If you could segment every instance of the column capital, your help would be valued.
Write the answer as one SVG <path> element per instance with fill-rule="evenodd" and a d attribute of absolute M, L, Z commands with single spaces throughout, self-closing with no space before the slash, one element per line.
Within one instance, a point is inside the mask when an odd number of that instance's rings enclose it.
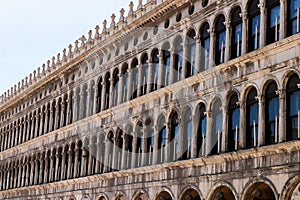
<path fill-rule="evenodd" d="M 246 20 L 248 17 L 248 12 L 246 11 L 242 12 L 238 15 L 244 20 Z"/>
<path fill-rule="evenodd" d="M 224 24 L 226 28 L 230 28 L 231 22 L 230 20 L 227 20 L 222 23 Z"/>
<path fill-rule="evenodd" d="M 265 2 L 261 2 L 258 4 L 258 8 L 263 9 L 265 9 L 266 3 Z"/>

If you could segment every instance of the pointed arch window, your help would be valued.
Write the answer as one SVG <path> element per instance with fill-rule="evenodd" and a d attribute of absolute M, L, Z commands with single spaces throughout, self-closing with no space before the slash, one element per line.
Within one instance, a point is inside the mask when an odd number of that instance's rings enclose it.
<path fill-rule="evenodd" d="M 105 79 L 105 99 L 104 108 L 105 110 L 109 108 L 110 104 L 109 106 L 110 96 L 110 89 L 111 85 L 110 80 L 110 73 L 107 73 Z"/>
<path fill-rule="evenodd" d="M 162 72 L 163 70 L 162 79 L 162 83 L 161 87 L 168 86 L 170 83 L 170 75 L 171 57 L 170 50 L 169 52 L 170 46 L 168 42 L 164 47 L 162 51 L 163 55 L 163 68 Z"/>
<path fill-rule="evenodd" d="M 257 96 L 257 92 L 255 88 L 251 88 L 249 92 L 247 97 L 246 108 L 246 147 L 248 148 L 252 148 L 257 146 L 258 142 L 258 108 L 259 108 Z"/>
<path fill-rule="evenodd" d="M 286 126 L 287 124 L 286 133 L 286 140 L 289 141 L 295 140 L 300 138 L 300 131 L 299 127 L 300 123 L 299 124 L 300 114 L 300 90 L 298 86 L 300 82 L 299 78 L 296 74 L 291 76 L 287 84 L 286 90 L 287 96 L 287 103 L 286 101 L 287 107 L 287 121 Z"/>
<path fill-rule="evenodd" d="M 197 134 L 197 153 L 198 157 L 201 157 L 205 155 L 206 141 L 206 128 L 207 124 L 206 109 L 205 105 L 202 102 L 199 107 L 199 120 Z"/>
<path fill-rule="evenodd" d="M 242 50 L 242 19 L 240 15 L 241 11 L 241 9 L 242 8 L 238 7 L 233 11 L 231 18 L 232 27 L 231 46 L 231 59 L 237 58 L 237 57 L 241 56 Z"/>
<path fill-rule="evenodd" d="M 158 126 L 159 130 L 158 143 L 158 148 L 159 152 L 158 157 L 158 163 L 164 163 L 166 161 L 165 148 L 167 144 L 167 131 L 165 123 L 165 117 L 163 116 L 162 115 L 159 119 Z"/>
<path fill-rule="evenodd" d="M 209 67 L 210 48 L 210 36 L 209 29 L 209 25 L 206 21 L 206 23 L 202 25 L 202 27 L 200 31 L 201 33 L 201 49 L 200 66 L 200 71 L 204 71 L 208 69 Z"/>
<path fill-rule="evenodd" d="M 181 37 L 178 37 L 175 42 L 174 46 L 175 51 L 174 58 L 174 64 L 173 69 L 175 73 L 173 74 L 175 75 L 174 80 L 175 80 L 174 82 L 180 81 L 182 79 L 183 63 L 183 49 L 182 42 L 183 42 Z"/>
<path fill-rule="evenodd" d="M 287 35 L 290 36 L 292 35 L 300 32 L 300 0 L 288 0 L 288 7 L 287 20 L 288 18 L 287 27 Z"/>
<path fill-rule="evenodd" d="M 219 15 L 217 18 L 215 26 L 216 39 L 215 54 L 215 61 L 216 65 L 218 65 L 224 63 L 225 59 L 226 40 L 226 28 L 224 24 L 225 23 L 225 19 L 224 15 Z"/>
<path fill-rule="evenodd" d="M 159 81 L 158 83 L 159 71 L 159 60 L 158 53 L 159 55 L 158 49 L 155 49 L 152 53 L 152 76 L 150 81 L 151 85 L 151 92 L 156 90 L 158 89 L 158 85 Z"/>
<path fill-rule="evenodd" d="M 278 0 L 267 0 L 267 31 L 266 31 L 268 35 L 267 38 L 267 44 L 270 44 L 279 40 L 280 38 L 280 1 Z"/>
<path fill-rule="evenodd" d="M 179 144 L 179 129 L 178 116 L 177 112 L 173 112 L 170 119 L 171 124 L 170 131 L 170 143 L 171 141 L 170 149 L 170 153 L 171 161 L 175 161 L 179 159 Z"/>
<path fill-rule="evenodd" d="M 138 66 L 137 68 L 138 64 L 138 60 L 135 58 L 132 62 L 131 66 L 132 70 L 132 81 L 131 85 L 132 89 L 131 100 L 137 98 L 138 81 L 139 79 Z"/>
<path fill-rule="evenodd" d="M 187 55 L 186 72 L 185 77 L 187 78 L 194 75 L 195 73 L 195 69 L 196 51 L 196 39 L 195 41 L 196 34 L 195 30 L 190 30 L 187 36 Z"/>
<path fill-rule="evenodd" d="M 238 104 L 238 96 L 235 92 L 230 98 L 228 108 L 228 116 L 229 114 L 228 123 L 228 151 L 230 152 L 238 149 L 239 139 L 240 131 L 239 133 L 240 115 L 240 108 Z"/>
<path fill-rule="evenodd" d="M 213 102 L 212 115 L 212 128 L 211 139 L 211 143 L 210 145 L 212 148 L 210 152 L 211 155 L 221 153 L 222 143 L 222 125 L 223 119 L 222 108 L 222 104 L 220 99 L 216 99 L 214 103 Z"/>
<path fill-rule="evenodd" d="M 113 100 L 113 106 L 116 106 L 118 102 L 117 103 L 118 99 L 119 83 L 119 71 L 117 67 L 114 71 L 113 76 L 113 95 L 112 93 L 113 97 L 112 96 Z"/>
<path fill-rule="evenodd" d="M 100 112 L 102 108 L 101 109 L 101 105 L 102 101 L 101 103 L 102 95 L 102 83 L 103 85 L 102 81 L 102 77 L 101 77 L 98 83 L 98 87 L 97 102 L 97 113 L 99 113 Z"/>
<path fill-rule="evenodd" d="M 182 159 L 189 159 L 191 158 L 192 150 L 192 127 L 191 110 L 189 109 L 187 109 L 184 114 L 183 117 L 183 138 L 183 152 Z"/>
<path fill-rule="evenodd" d="M 145 95 L 147 93 L 148 73 L 149 72 L 148 65 L 148 55 L 146 54 L 145 53 L 142 57 L 141 64 L 142 62 L 142 67 L 141 84 L 140 93 L 141 95 Z"/>
<path fill-rule="evenodd" d="M 260 10 L 258 6 L 259 2 L 259 0 L 252 0 L 254 1 L 250 1 L 250 3 L 248 6 L 248 16 L 249 20 L 248 25 L 248 52 L 250 52 L 259 48 L 260 48 L 260 22 Z"/>
<path fill-rule="evenodd" d="M 277 86 L 276 82 L 273 81 L 267 86 L 265 94 L 265 114 L 266 112 L 265 119 L 265 144 L 268 145 L 277 143 L 279 138 L 279 97 L 277 93 Z"/>

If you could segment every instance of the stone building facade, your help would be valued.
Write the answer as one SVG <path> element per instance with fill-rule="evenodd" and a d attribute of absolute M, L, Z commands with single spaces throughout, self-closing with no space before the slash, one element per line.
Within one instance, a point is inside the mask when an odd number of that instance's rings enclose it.
<path fill-rule="evenodd" d="M 50 60 L 2 95 L 0 102 L 0 198 L 4 199 L 121 200 L 160 200 L 181 199 L 272 200 L 300 199 L 300 177 L 299 173 L 300 149 L 300 67 L 300 34 L 300 0 L 149 0 L 145 2 L 140 1 L 136 7 L 131 2 L 128 13 L 121 9 L 119 20 L 112 14 L 110 24 L 105 20 L 102 27 L 97 26 L 95 32 L 91 31 Z"/>

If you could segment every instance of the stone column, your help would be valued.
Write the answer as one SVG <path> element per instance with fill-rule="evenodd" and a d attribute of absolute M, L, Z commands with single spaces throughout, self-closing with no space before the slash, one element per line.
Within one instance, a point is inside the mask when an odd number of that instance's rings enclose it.
<path fill-rule="evenodd" d="M 173 155 L 171 155 L 171 151 L 170 146 L 171 146 L 170 135 L 171 134 L 170 123 L 166 123 L 166 141 L 165 152 L 166 150 L 165 155 L 165 157 L 163 161 L 165 162 L 169 162 L 172 161 L 173 157 Z"/>
<path fill-rule="evenodd" d="M 92 115 L 97 113 L 98 101 L 97 102 L 98 94 L 98 85 L 96 84 L 92 87 L 94 87 L 94 99 L 92 100 L 93 102 L 93 106 L 94 104 L 93 109 L 91 115 L 92 113 Z"/>
<path fill-rule="evenodd" d="M 41 121 L 40 119 L 39 131 L 38 135 L 40 136 L 43 135 L 43 131 L 45 131 L 43 129 L 45 125 L 44 116 L 43 112 L 44 112 L 42 108 L 41 110 L 40 117 Z"/>
<path fill-rule="evenodd" d="M 52 103 L 51 101 L 50 108 L 50 114 L 49 125 L 48 132 L 54 131 L 53 130 L 53 122 L 54 124 L 53 119 L 53 110 Z"/>
<path fill-rule="evenodd" d="M 71 179 L 72 178 L 71 174 L 72 176 L 72 172 L 74 168 L 72 168 L 72 162 L 73 156 L 71 146 L 70 147 L 68 153 L 68 162 L 67 175 L 67 179 Z"/>
<path fill-rule="evenodd" d="M 48 169 L 48 163 L 49 165 L 48 161 L 47 154 L 46 152 L 44 159 L 45 164 L 44 175 L 44 183 L 48 183 L 49 182 L 50 172 L 49 174 L 50 169 Z"/>
<path fill-rule="evenodd" d="M 102 152 L 99 141 L 98 142 L 97 144 L 96 142 L 96 150 L 95 155 L 94 155 L 96 159 L 95 162 L 96 162 L 95 165 L 95 174 L 99 174 L 100 172 L 100 165 L 101 159 L 100 157 Z"/>
<path fill-rule="evenodd" d="M 131 97 L 132 93 L 132 80 L 133 82 L 132 77 L 132 71 L 133 71 L 130 67 L 127 72 L 128 72 L 129 77 L 128 78 L 128 87 L 127 100 L 124 101 L 129 101 Z"/>
<path fill-rule="evenodd" d="M 66 153 L 64 149 L 62 151 L 62 160 L 60 168 L 60 173 L 59 171 L 60 175 L 60 180 L 65 180 L 66 174 L 66 169 L 67 171 L 66 166 Z"/>
<path fill-rule="evenodd" d="M 213 148 L 214 145 L 212 143 L 212 136 L 211 138 L 212 132 L 212 114 L 210 110 L 208 113 L 207 111 L 207 125 L 206 132 L 207 130 L 206 135 L 206 151 L 205 156 L 208 156 L 211 152 Z"/>
<path fill-rule="evenodd" d="M 282 89 L 278 91 L 280 102 L 280 107 L 279 114 L 280 112 L 279 119 L 279 142 L 283 142 L 286 141 L 286 113 L 287 115 L 286 106 L 286 93 L 285 89 Z"/>
<path fill-rule="evenodd" d="M 75 178 L 79 177 L 80 174 L 79 173 L 78 165 L 79 157 L 79 149 L 77 145 L 75 148 L 75 154 L 74 165 L 73 178 Z"/>
<path fill-rule="evenodd" d="M 71 123 L 72 112 L 71 111 L 72 109 L 74 114 L 74 110 L 72 108 L 72 100 L 71 93 L 68 94 L 68 99 L 66 100 L 67 102 L 67 114 L 66 121 L 67 119 L 66 125 L 72 124 Z"/>
<path fill-rule="evenodd" d="M 47 110 L 47 105 L 46 108 L 44 112 L 45 112 L 45 114 L 44 127 L 43 134 L 46 134 L 48 132 L 49 122 L 48 116 L 49 112 L 48 108 Z"/>
<path fill-rule="evenodd" d="M 55 156 L 56 162 L 55 162 L 54 177 L 54 181 L 58 181 L 59 179 L 60 170 L 58 169 L 62 166 L 59 165 L 59 159 L 60 153 L 58 148 Z"/>
<path fill-rule="evenodd" d="M 163 88 L 162 87 L 163 83 L 164 85 L 163 80 L 164 80 L 163 73 L 164 70 L 163 69 L 167 67 L 165 65 L 164 67 L 163 52 L 161 49 L 158 56 L 159 60 L 159 64 L 158 75 L 158 85 L 157 89 Z"/>
<path fill-rule="evenodd" d="M 286 17 L 288 12 L 287 11 L 287 1 L 285 0 L 280 0 L 280 40 L 285 38 L 286 36 L 286 24 L 287 26 L 286 21 L 287 17 Z"/>
<path fill-rule="evenodd" d="M 112 160 L 111 164 L 112 162 L 112 170 L 116 170 L 119 168 L 117 167 L 118 159 L 117 151 L 116 140 L 117 140 L 115 136 L 113 139 L 113 145 L 112 143 L 113 147 Z"/>
<path fill-rule="evenodd" d="M 147 61 L 148 65 L 148 70 L 147 85 L 146 94 L 150 93 L 151 92 L 151 88 L 153 84 L 154 86 L 153 76 L 154 78 L 153 74 L 154 66 L 153 68 L 154 64 L 153 64 L 151 59 L 150 59 Z"/>
<path fill-rule="evenodd" d="M 215 30 L 212 28 L 208 30 L 210 34 L 210 45 L 209 60 L 210 61 L 209 64 L 209 68 L 211 68 L 215 66 Z"/>
<path fill-rule="evenodd" d="M 73 105 L 73 110 L 72 117 L 73 121 L 77 121 L 77 114 L 78 110 L 77 105 L 77 94 L 76 91 L 73 95 L 73 103 L 72 107 Z"/>
<path fill-rule="evenodd" d="M 32 161 L 28 160 L 27 159 L 26 167 L 27 165 L 26 170 L 26 174 L 24 175 L 25 181 L 25 186 L 28 186 L 30 183 L 30 173 L 29 169 L 30 163 Z"/>
<path fill-rule="evenodd" d="M 84 101 L 84 97 L 85 99 L 84 95 L 84 91 L 82 90 L 85 88 L 82 88 L 80 94 L 79 93 L 80 99 L 80 104 L 78 109 L 79 111 L 79 119 L 77 120 L 79 120 L 83 119 L 84 115 L 84 106 L 85 108 Z"/>
<path fill-rule="evenodd" d="M 101 111 L 104 111 L 106 108 L 106 104 L 109 102 L 106 102 L 106 84 L 105 79 L 102 84 L 102 90 L 101 105 Z"/>
<path fill-rule="evenodd" d="M 18 167 L 19 173 L 18 171 L 17 183 L 16 187 L 19 188 L 21 187 L 22 177 L 23 166 L 22 159 L 21 160 Z"/>
<path fill-rule="evenodd" d="M 32 139 L 36 136 L 34 136 L 35 132 L 34 133 L 35 129 L 35 123 L 34 123 L 36 116 L 33 115 L 33 112 L 32 115 L 32 116 L 30 120 L 31 120 L 31 126 L 30 139 Z"/>
<path fill-rule="evenodd" d="M 38 184 L 43 184 L 44 182 L 43 172 L 45 172 L 45 168 L 43 167 L 45 167 L 44 162 L 43 164 L 44 158 L 42 154 L 41 154 L 40 158 L 38 158 L 40 162 L 40 169 L 38 177 Z"/>
<path fill-rule="evenodd" d="M 117 94 L 118 98 L 117 101 L 117 105 L 120 105 L 122 102 L 123 94 L 122 96 L 123 92 L 123 75 L 124 74 L 120 73 L 119 83 L 118 92 L 118 96 Z"/>
<path fill-rule="evenodd" d="M 248 15 L 246 11 L 245 11 L 241 13 L 242 21 L 243 19 L 242 30 L 242 55 L 246 54 L 247 52 L 247 39 L 248 37 L 247 32 L 248 22 L 248 18 L 247 14 Z"/>
<path fill-rule="evenodd" d="M 90 116 L 91 112 L 91 98 L 90 100 L 91 96 L 91 92 L 92 88 L 89 86 L 87 86 L 87 92 L 86 101 L 86 105 L 83 105 L 83 107 L 86 107 L 85 114 L 86 117 Z M 84 96 L 83 98 L 85 98 Z"/>
<path fill-rule="evenodd" d="M 258 129 L 258 147 L 259 147 L 265 144 L 265 106 L 264 97 L 265 96 L 261 95 L 257 97 L 257 98 L 259 102 L 259 109 L 258 122 L 259 120 Z"/>
<path fill-rule="evenodd" d="M 89 153 L 89 157 L 88 162 L 89 160 L 88 165 L 88 175 L 92 175 L 94 173 L 93 166 L 93 162 L 95 154 L 96 149 L 96 145 L 95 144 L 91 144 L 89 147 L 90 151 Z"/>
<path fill-rule="evenodd" d="M 36 121 L 35 125 L 35 129 L 34 138 L 38 137 L 39 133 L 39 125 L 40 127 L 39 120 L 39 113 L 37 108 L 36 112 L 35 121 Z"/>
<path fill-rule="evenodd" d="M 136 157 L 137 153 L 136 151 L 137 143 L 137 137 L 135 132 L 131 133 L 133 134 L 133 142 L 132 146 L 133 144 L 132 149 L 132 159 L 131 168 L 135 168 L 137 166 L 136 162 L 137 164 L 137 159 L 136 161 L 137 155 Z"/>
<path fill-rule="evenodd" d="M 24 158 L 24 163 L 22 163 L 22 172 L 20 177 L 21 177 L 20 183 L 21 181 L 20 185 L 21 183 L 20 187 L 21 187 L 25 186 L 26 172 L 26 164 L 27 166 L 26 161 Z"/>
<path fill-rule="evenodd" d="M 201 44 L 200 35 L 197 35 L 195 39 L 196 41 L 196 49 L 195 64 L 195 71 L 196 69 L 195 74 L 202 72 L 201 71 L 200 61 L 201 55 Z"/>
<path fill-rule="evenodd" d="M 154 140 L 153 158 L 153 165 L 160 163 L 158 161 L 158 159 L 160 154 L 159 153 L 159 149 L 158 151 L 159 143 L 158 145 L 159 139 L 159 128 L 156 124 L 154 127 L 153 125 L 154 137 L 155 137 Z"/>
<path fill-rule="evenodd" d="M 223 115 L 222 128 L 222 138 L 221 149 L 220 147 L 221 151 L 220 153 L 222 152 L 226 152 L 228 149 L 228 113 L 227 106 L 223 106 L 222 109 L 223 114 L 221 115 Z"/>
<path fill-rule="evenodd" d="M 185 79 L 187 75 L 187 62 L 189 62 L 188 57 L 188 45 L 186 39 L 183 40 L 185 41 L 181 44 L 183 47 L 183 51 L 182 66 L 182 75 L 181 80 Z"/>
<path fill-rule="evenodd" d="M 35 165 L 34 167 L 35 161 L 33 160 L 30 161 L 31 169 L 29 178 L 30 182 L 29 180 L 29 185 L 33 185 L 34 183 L 34 172 L 35 168 L 34 170 Z"/>
<path fill-rule="evenodd" d="M 240 139 L 239 144 L 242 149 L 246 148 L 246 137 L 247 139 L 246 134 L 246 107 L 245 102 L 241 101 L 240 102 L 240 123 L 239 125 L 240 129 L 239 133 L 240 131 Z"/>
<path fill-rule="evenodd" d="M 123 152 L 122 154 L 122 158 L 120 158 L 121 160 L 121 169 L 125 169 L 127 166 L 126 167 L 128 156 L 128 152 L 126 147 L 127 139 L 125 136 L 125 134 L 123 134 L 122 137 L 123 141 L 122 152 Z"/>
<path fill-rule="evenodd" d="M 175 69 L 175 53 L 171 51 L 170 54 L 170 70 L 169 79 L 169 83 L 168 83 L 165 85 L 169 85 L 176 82 L 177 78 L 176 76 L 177 76 L 175 72 L 174 67 Z M 176 70 L 177 73 L 179 73 L 179 68 L 177 72 Z M 165 80 L 164 77 L 163 80 Z M 167 69 L 167 67 L 165 68 Z M 167 70 L 166 71 L 167 74 Z"/>
<path fill-rule="evenodd" d="M 80 171 L 81 169 L 80 175 L 81 177 L 85 177 L 86 175 L 87 167 L 86 169 L 87 163 L 87 152 L 86 147 L 82 147 L 82 158 L 81 167 Z"/>
<path fill-rule="evenodd" d="M 264 47 L 266 43 L 266 21 L 267 23 L 266 17 L 267 19 L 266 14 L 266 10 L 265 6 L 266 6 L 265 0 L 260 0 L 260 2 L 258 6 L 259 6 L 261 14 L 260 17 L 260 47 Z"/>
<path fill-rule="evenodd" d="M 226 20 L 224 23 L 224 24 L 226 28 L 226 34 L 225 49 L 225 58 L 224 62 L 226 62 L 230 60 L 230 56 L 231 42 L 231 22 L 230 20 Z"/>
<path fill-rule="evenodd" d="M 55 118 L 55 122 L 53 123 L 55 123 L 54 128 L 54 130 L 57 130 L 58 129 L 60 125 L 60 120 L 59 122 L 60 119 L 59 106 L 60 103 L 57 99 L 55 107 L 55 116 L 56 114 Z"/>
<path fill-rule="evenodd" d="M 114 79 L 113 74 L 110 75 L 112 75 L 110 79 L 110 86 L 109 97 L 110 95 L 109 102 L 109 107 L 107 108 L 111 108 L 115 105 L 113 104 L 114 96 L 113 92 L 114 86 Z"/>
<path fill-rule="evenodd" d="M 138 77 L 139 77 L 138 81 L 137 92 L 137 97 L 141 96 L 141 89 L 143 82 L 142 73 L 142 69 L 143 65 L 141 64 L 140 64 L 136 67 L 138 67 Z"/>
<path fill-rule="evenodd" d="M 192 133 L 191 150 L 191 157 L 192 159 L 197 158 L 197 153 L 198 155 L 197 148 L 197 141 L 200 139 L 196 136 L 198 136 L 198 123 L 199 119 L 198 115 L 193 115 L 191 116 L 192 120 Z"/>
<path fill-rule="evenodd" d="M 62 98 L 61 107 L 61 113 L 58 113 L 59 116 L 60 114 L 60 123 L 59 121 L 60 127 L 62 127 L 64 126 L 65 114 L 65 109 L 67 109 L 65 106 L 64 100 Z"/>
<path fill-rule="evenodd" d="M 55 156 L 53 154 L 53 149 L 50 154 L 50 162 L 49 177 L 49 182 L 53 182 L 54 181 L 53 177 L 54 178 L 55 169 L 54 162 Z"/>

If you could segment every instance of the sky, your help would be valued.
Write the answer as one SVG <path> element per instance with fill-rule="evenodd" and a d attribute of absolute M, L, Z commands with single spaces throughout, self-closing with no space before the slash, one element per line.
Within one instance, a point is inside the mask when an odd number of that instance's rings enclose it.
<path fill-rule="evenodd" d="M 83 35 L 87 35 L 89 30 L 93 30 L 98 24 L 102 29 L 102 24 L 105 18 L 110 24 L 110 16 L 115 12 L 118 22 L 120 9 L 124 7 L 128 14 L 130 0 L 0 0 L 0 92 L 0 96 L 9 89 L 31 73 L 51 58 L 59 53 L 70 44 L 74 45 L 74 41 Z M 133 0 L 136 9 L 138 0 Z"/>

